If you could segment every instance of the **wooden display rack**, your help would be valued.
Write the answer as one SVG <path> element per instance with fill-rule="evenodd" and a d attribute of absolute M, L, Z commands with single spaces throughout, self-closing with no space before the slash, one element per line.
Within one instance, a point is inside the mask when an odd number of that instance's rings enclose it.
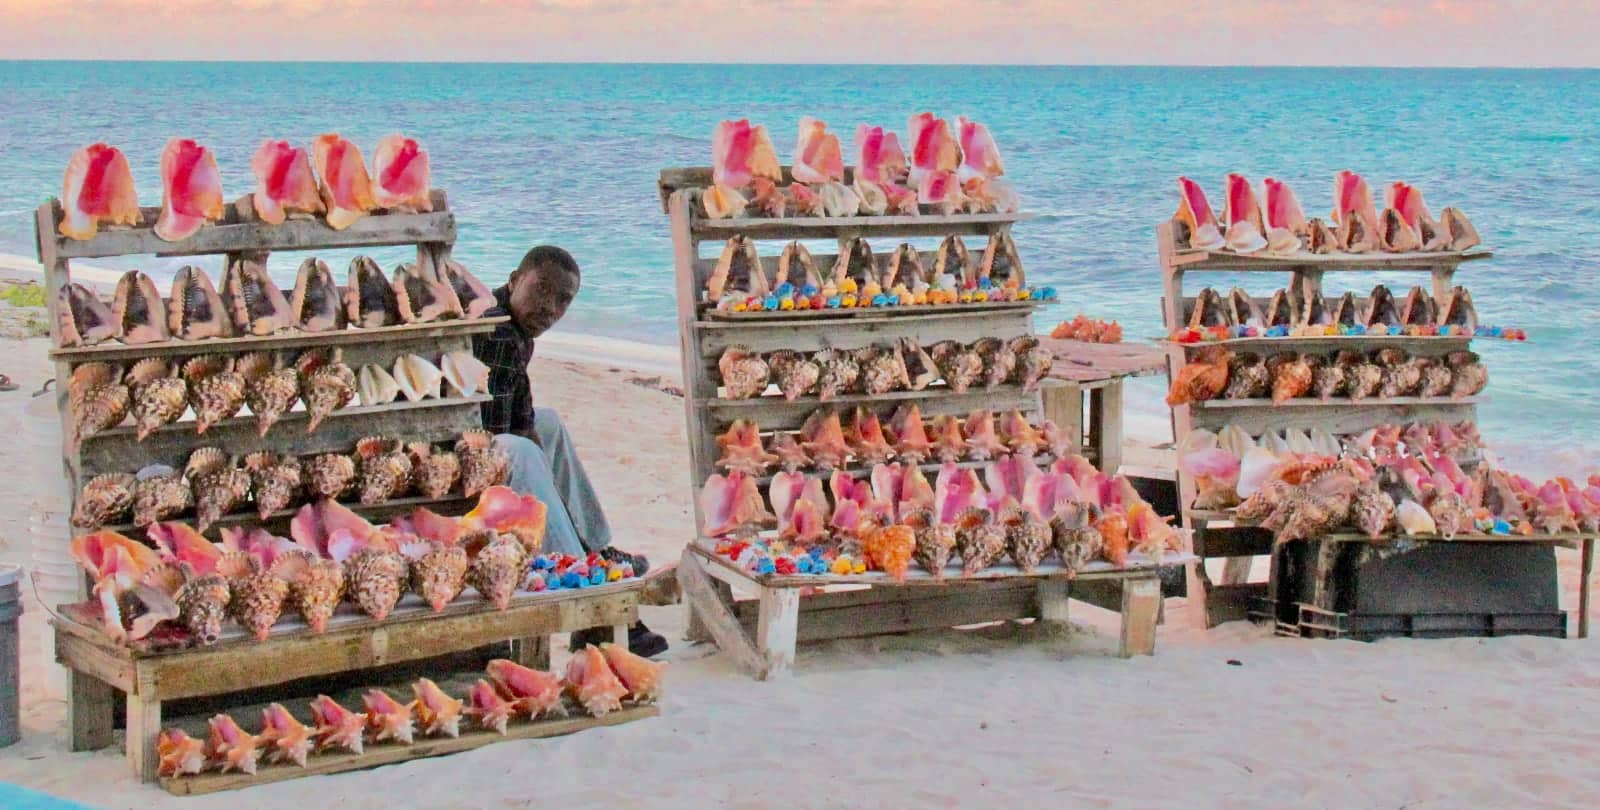
<path fill-rule="evenodd" d="M 1163 282 L 1163 316 L 1168 335 L 1185 327 L 1195 299 L 1184 291 L 1185 273 L 1202 272 L 1289 274 L 1289 285 L 1320 296 L 1325 272 L 1405 271 L 1427 273 L 1435 300 L 1442 300 L 1452 287 L 1454 274 L 1461 263 L 1491 258 L 1491 251 L 1388 254 L 1340 254 L 1279 257 L 1178 249 L 1172 223 L 1158 225 L 1156 235 Z M 1193 551 L 1200 558 L 1190 592 L 1202 595 L 1206 627 L 1243 618 L 1277 618 L 1272 606 L 1279 569 L 1270 532 L 1234 521 L 1230 511 L 1192 509 L 1197 486 L 1179 467 L 1178 480 L 1184 526 L 1193 530 Z M 1406 397 L 1362 401 L 1298 399 L 1276 405 L 1269 400 L 1213 400 L 1172 407 L 1173 435 L 1178 441 L 1195 429 L 1219 430 L 1231 422 L 1256 437 L 1270 430 L 1321 428 L 1335 435 L 1357 433 L 1379 425 L 1422 421 L 1475 422 L 1478 398 Z M 1469 348 L 1471 336 L 1369 336 L 1244 338 L 1191 344 L 1167 343 L 1169 380 L 1199 349 L 1220 343 L 1235 349 L 1333 352 L 1345 348 L 1373 349 L 1393 346 L 1414 355 L 1436 356 Z M 1583 549 L 1583 583 L 1580 592 L 1580 635 L 1587 635 L 1588 574 L 1592 568 L 1593 538 L 1576 535 L 1507 536 L 1463 535 L 1450 542 L 1553 544 Z M 1269 582 L 1246 582 L 1253 556 L 1274 556 Z M 1342 545 L 1373 542 L 1359 533 L 1340 533 L 1323 538 L 1322 549 L 1335 549 Z M 1223 582 L 1213 583 L 1205 568 L 1206 559 L 1226 558 Z M 1332 551 L 1316 555 L 1322 560 L 1315 577 L 1332 576 Z M 1280 626 L 1280 630 L 1300 635 L 1297 622 L 1295 627 Z"/>
<path fill-rule="evenodd" d="M 717 258 L 700 256 L 702 242 L 720 243 L 738 234 L 760 241 L 832 240 L 842 251 L 853 237 L 895 239 L 1001 235 L 1032 214 L 1011 213 L 823 218 L 812 217 L 707 219 L 695 216 L 693 193 L 711 184 L 710 168 L 663 169 L 658 186 L 672 232 L 690 456 L 689 483 L 695 493 L 716 470 L 716 435 L 737 419 L 753 419 L 763 432 L 798 430 L 810 413 L 825 406 L 845 411 L 864 404 L 886 409 L 916 402 L 925 418 L 988 409 L 997 413 L 1017 408 L 1036 423 L 1043 417 L 1040 395 L 1013 385 L 955 393 L 940 383 L 921 391 L 898 391 L 879 396 L 844 395 L 822 405 L 813 394 L 790 402 L 774 396 L 735 401 L 718 397 L 717 361 L 725 349 L 739 345 L 751 351 L 853 349 L 910 337 L 925 346 L 943 339 L 969 343 L 988 336 L 1009 339 L 1034 333 L 1033 314 L 1039 302 L 826 311 L 797 317 L 728 317 L 702 302 L 702 291 Z M 811 578 L 805 583 L 761 577 L 729 566 L 697 542 L 689 544 L 678 567 L 680 582 L 690 607 L 692 634 L 713 639 L 755 677 L 767 678 L 790 670 L 796 640 L 896 632 L 917 627 L 947 627 L 1028 616 L 1065 620 L 1065 577 L 1027 576 L 999 567 L 985 577 L 936 581 L 924 575 L 896 585 L 884 577 L 869 578 L 870 593 L 819 593 L 801 598 L 802 588 L 854 580 L 848 577 Z M 1124 570 L 1084 579 L 1084 594 L 1098 579 L 1116 584 L 1115 604 L 1133 628 L 1125 639 L 1125 653 L 1150 653 L 1160 593 L 1155 566 L 1142 570 Z M 754 643 L 739 624 L 756 611 L 732 602 L 732 585 L 760 596 Z M 940 599 L 941 609 L 926 603 L 914 619 L 902 620 L 909 600 L 926 595 Z M 1008 584 L 1029 594 L 1025 603 L 992 599 L 996 587 Z M 833 630 L 800 626 L 799 615 L 818 616 L 831 612 Z M 761 258 L 769 273 L 780 251 L 769 248 Z M 831 267 L 836 255 L 815 255 L 819 270 Z M 696 498 L 696 527 L 704 525 Z M 892 246 L 879 246 L 880 262 Z M 868 468 L 852 467 L 848 471 L 864 475 Z M 1047 597 L 1032 597 L 1039 587 Z"/>

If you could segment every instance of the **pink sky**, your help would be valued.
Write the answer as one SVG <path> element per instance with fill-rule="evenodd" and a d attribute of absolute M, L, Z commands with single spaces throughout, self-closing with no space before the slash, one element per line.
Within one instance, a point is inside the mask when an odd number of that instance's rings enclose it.
<path fill-rule="evenodd" d="M 965 62 L 974 63 L 1600 66 L 1600 51 L 1590 39 L 1600 22 L 1600 2 L 1582 0 L 1086 0 L 540 0 L 0 0 L 0 54 L 7 58 L 53 58 L 452 61 Z"/>

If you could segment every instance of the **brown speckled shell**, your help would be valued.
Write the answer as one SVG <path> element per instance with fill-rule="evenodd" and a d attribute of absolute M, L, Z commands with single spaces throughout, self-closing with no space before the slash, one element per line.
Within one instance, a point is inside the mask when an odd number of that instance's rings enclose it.
<path fill-rule="evenodd" d="M 258 640 L 265 640 L 280 616 L 288 597 L 289 584 L 271 572 L 258 572 L 250 575 L 229 579 L 231 593 L 228 614 Z"/>
<path fill-rule="evenodd" d="M 245 401 L 258 420 L 258 435 L 265 436 L 268 431 L 282 416 L 290 410 L 299 394 L 299 374 L 296 369 L 284 366 L 279 358 L 269 353 L 257 352 L 243 355 L 238 358 L 236 366 L 245 381 Z"/>
<path fill-rule="evenodd" d="M 1468 351 L 1459 351 L 1450 353 L 1447 360 L 1453 375 L 1449 393 L 1455 397 L 1473 396 L 1481 392 L 1486 386 L 1488 379 L 1488 372 L 1476 353 Z"/>
<path fill-rule="evenodd" d="M 96 528 L 103 525 L 120 523 L 127 519 L 133 507 L 133 487 L 135 483 L 135 476 L 123 473 L 97 475 L 85 484 L 76 501 L 71 521 L 73 526 L 80 528 Z"/>
<path fill-rule="evenodd" d="M 133 521 L 136 526 L 143 527 L 155 522 L 179 516 L 193 507 L 195 502 L 190 483 L 178 473 L 153 476 L 135 482 L 132 488 L 133 498 Z"/>
<path fill-rule="evenodd" d="M 447 546 L 436 542 L 428 544 L 428 550 L 420 556 L 410 561 L 410 588 L 437 612 L 441 610 L 458 596 L 465 586 L 469 563 L 467 552 L 459 546 Z"/>
<path fill-rule="evenodd" d="M 75 422 L 75 435 L 79 438 L 86 438 L 121 423 L 128 415 L 131 403 L 131 390 L 121 382 L 121 370 L 111 364 L 95 362 L 82 364 L 74 369 L 68 382 L 68 395 Z"/>
<path fill-rule="evenodd" d="M 986 508 L 970 507 L 959 514 L 955 523 L 956 535 L 956 549 L 963 562 L 963 573 L 969 576 L 980 572 L 997 562 L 1007 551 L 1007 545 L 1005 531 L 996 524 L 991 513 Z"/>
<path fill-rule="evenodd" d="M 193 490 L 196 512 L 196 529 L 204 531 L 223 515 L 228 514 L 247 499 L 250 489 L 250 478 L 248 473 L 234 465 L 223 451 L 213 446 L 196 449 L 191 455 L 184 472 Z"/>
<path fill-rule="evenodd" d="M 357 442 L 355 452 L 359 470 L 360 488 L 360 503 L 369 505 L 382 503 L 404 495 L 410 486 L 412 469 L 411 461 L 403 451 L 401 443 L 396 439 L 381 437 L 366 437 Z"/>
<path fill-rule="evenodd" d="M 1392 497 L 1385 493 L 1373 482 L 1368 482 L 1358 488 L 1350 509 L 1351 522 L 1363 533 L 1375 540 L 1388 534 L 1394 517 L 1396 505 Z"/>
<path fill-rule="evenodd" d="M 901 522 L 913 529 L 915 544 L 913 551 L 913 559 L 922 568 L 935 577 L 942 578 L 956 544 L 955 528 L 951 525 L 938 523 L 931 509 L 918 509 L 906 515 Z"/>
<path fill-rule="evenodd" d="M 455 445 L 455 452 L 459 461 L 461 486 L 465 497 L 473 497 L 490 487 L 503 483 L 509 472 L 509 457 L 499 447 L 495 446 L 490 435 L 486 431 L 477 430 L 464 433 Z"/>
<path fill-rule="evenodd" d="M 814 355 L 813 360 L 818 365 L 820 372 L 817 388 L 819 401 L 826 402 L 840 395 L 852 393 L 860 378 L 860 368 L 855 356 L 851 353 L 834 350 L 823 350 Z"/>
<path fill-rule="evenodd" d="M 244 457 L 243 465 L 249 476 L 258 514 L 264 520 L 272 513 L 286 509 L 298 498 L 302 490 L 303 471 L 297 457 L 259 450 Z"/>
<path fill-rule="evenodd" d="M 345 579 L 348 596 L 358 609 L 375 619 L 381 620 L 387 617 L 401 596 L 409 574 L 407 561 L 397 553 L 368 547 L 358 552 L 345 562 Z"/>
<path fill-rule="evenodd" d="M 408 455 L 411 462 L 412 484 L 417 493 L 427 498 L 436 499 L 444 498 L 453 490 L 460 479 L 461 469 L 459 457 L 454 452 L 435 449 L 425 443 L 414 443 L 408 446 Z"/>
<path fill-rule="evenodd" d="M 307 433 L 314 432 L 325 418 L 334 411 L 345 407 L 355 396 L 357 381 L 355 373 L 342 360 L 341 352 L 335 348 L 331 353 L 319 350 L 305 353 L 295 362 L 300 378 L 300 394 L 308 413 Z"/>
<path fill-rule="evenodd" d="M 203 433 L 218 421 L 234 416 L 245 401 L 245 378 L 235 370 L 233 359 L 215 355 L 190 358 L 182 367 L 182 375 L 187 384 L 189 403 L 196 415 L 196 432 Z"/>
<path fill-rule="evenodd" d="M 718 360 L 718 367 L 725 392 L 724 397 L 728 399 L 746 399 L 760 395 L 769 384 L 771 372 L 769 365 L 762 357 L 741 346 L 727 348 Z"/>
<path fill-rule="evenodd" d="M 1070 521 L 1060 517 L 1052 519 L 1051 526 L 1053 545 L 1061 557 L 1063 565 L 1073 572 L 1080 570 L 1084 565 L 1100 556 L 1104 540 L 1092 521 L 1087 521 L 1088 514 L 1086 510 L 1082 514 L 1084 519 Z"/>
<path fill-rule="evenodd" d="M 478 552 L 471 562 L 466 581 L 498 610 L 505 610 L 512 596 L 525 580 L 526 549 L 522 543 L 510 535 L 498 535 Z"/>
<path fill-rule="evenodd" d="M 1037 568 L 1051 548 L 1052 533 L 1048 524 L 1032 512 L 1019 507 L 1010 507 L 1002 511 L 1000 521 L 1005 531 L 1007 550 L 1022 572 L 1031 573 Z"/>
<path fill-rule="evenodd" d="M 894 347 L 874 346 L 862 350 L 857 354 L 862 388 L 865 393 L 874 396 L 909 387 L 908 373 L 898 349 Z"/>
<path fill-rule="evenodd" d="M 323 497 L 338 499 L 350 490 L 357 480 L 357 469 L 354 460 L 347 455 L 334 453 L 315 455 L 303 463 L 303 479 L 307 493 L 312 497 Z"/>
<path fill-rule="evenodd" d="M 1426 397 L 1438 397 L 1447 395 L 1451 390 L 1454 376 L 1450 368 L 1441 361 L 1437 358 L 1426 361 L 1423 365 L 1419 395 Z"/>
<path fill-rule="evenodd" d="M 222 622 L 230 601 L 230 592 L 227 582 L 221 577 L 214 574 L 190 579 L 173 596 L 180 610 L 179 620 L 197 642 L 203 645 L 213 644 L 220 639 Z"/>
<path fill-rule="evenodd" d="M 954 393 L 963 393 L 984 376 L 984 362 L 981 356 L 970 348 L 951 341 L 943 341 L 928 348 L 931 353 L 943 379 Z"/>
<path fill-rule="evenodd" d="M 136 438 L 141 441 L 156 429 L 176 421 L 188 407 L 187 386 L 183 380 L 171 375 L 171 368 L 163 359 L 151 357 L 138 361 L 129 370 L 128 377 L 131 393 L 131 410 L 137 429 Z"/>
<path fill-rule="evenodd" d="M 979 339 L 972 347 L 983 362 L 983 381 L 986 388 L 994 388 L 1010 379 L 1015 371 L 1017 358 L 1015 353 L 1006 342 L 994 337 Z"/>
<path fill-rule="evenodd" d="M 767 361 L 773 378 L 786 400 L 792 400 L 811 392 L 815 389 L 821 377 L 821 368 L 816 361 L 798 352 L 787 350 L 780 350 L 769 355 Z"/>
<path fill-rule="evenodd" d="M 1229 359 L 1229 380 L 1223 394 L 1223 398 L 1236 399 L 1262 398 L 1267 395 L 1270 389 L 1270 375 L 1261 355 L 1250 352 L 1238 352 Z"/>
<path fill-rule="evenodd" d="M 1021 385 L 1025 391 L 1033 391 L 1054 365 L 1054 356 L 1052 352 L 1041 345 L 1036 336 L 1024 335 L 1013 339 L 1009 344 L 1009 348 L 1016 358 L 1015 368 L 1010 381 Z"/>
<path fill-rule="evenodd" d="M 269 571 L 289 583 L 288 602 L 302 617 L 314 633 L 322 633 L 345 592 L 344 568 L 333 560 L 317 557 L 305 551 L 296 551 L 279 556 Z"/>

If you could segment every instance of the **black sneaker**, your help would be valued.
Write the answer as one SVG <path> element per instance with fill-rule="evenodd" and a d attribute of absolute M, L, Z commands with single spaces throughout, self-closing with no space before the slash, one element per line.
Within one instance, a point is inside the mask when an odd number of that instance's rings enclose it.
<path fill-rule="evenodd" d="M 629 633 L 629 650 L 635 654 L 647 658 L 661 654 L 669 648 L 669 644 L 664 637 L 648 629 L 643 623 L 639 622 L 631 627 Z M 576 652 L 589 645 L 599 645 L 613 640 L 613 632 L 611 627 L 596 627 L 573 632 L 570 637 L 569 652 Z"/>
<path fill-rule="evenodd" d="M 609 563 L 616 564 L 628 563 L 632 568 L 633 576 L 642 577 L 648 572 L 649 564 L 647 559 L 644 555 L 632 554 L 623 551 L 613 546 L 607 546 L 599 552 L 600 556 Z"/>

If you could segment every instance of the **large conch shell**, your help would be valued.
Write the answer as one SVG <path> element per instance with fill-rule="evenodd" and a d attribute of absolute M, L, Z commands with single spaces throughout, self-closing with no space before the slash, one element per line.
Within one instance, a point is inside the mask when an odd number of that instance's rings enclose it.
<path fill-rule="evenodd" d="M 157 738 L 158 776 L 167 777 L 199 774 L 204 770 L 206 763 L 203 741 L 191 737 L 181 729 L 168 728 L 161 731 Z"/>
<path fill-rule="evenodd" d="M 594 717 L 603 717 L 607 712 L 621 710 L 621 699 L 629 694 L 629 690 L 611 668 L 602 652 L 592 644 L 575 653 L 568 663 L 565 675 L 565 688 L 580 705 Z"/>
<path fill-rule="evenodd" d="M 336 230 L 344 230 L 377 207 L 373 194 L 371 181 L 359 147 L 336 133 L 326 133 L 314 139 L 311 146 L 314 163 L 320 180 L 319 191 L 327 211 L 326 219 L 329 226 Z"/>
<path fill-rule="evenodd" d="M 231 770 L 250 775 L 256 774 L 260 752 L 258 738 L 243 731 L 231 717 L 225 714 L 218 714 L 209 719 L 209 734 L 206 748 L 209 759 L 225 773 Z"/>
<path fill-rule="evenodd" d="M 173 138 L 165 146 L 160 160 L 163 191 L 161 212 L 154 227 L 154 232 L 159 238 L 171 242 L 184 240 L 193 235 L 207 222 L 220 220 L 224 214 L 224 203 L 220 172 L 212 152 L 191 139 Z"/>
<path fill-rule="evenodd" d="M 461 469 L 459 457 L 453 451 L 437 450 L 427 443 L 413 442 L 406 447 L 412 464 L 412 484 L 419 494 L 430 499 L 442 499 L 452 490 L 460 479 Z"/>
<path fill-rule="evenodd" d="M 414 139 L 398 134 L 389 134 L 380 139 L 374 151 L 372 187 L 373 197 L 378 207 L 405 213 L 432 212 L 430 189 L 431 174 L 428 155 Z"/>
<path fill-rule="evenodd" d="M 771 374 L 770 367 L 762 357 L 741 346 L 732 346 L 725 350 L 719 359 L 718 366 L 724 390 L 724 397 L 728 399 L 746 399 L 760 395 L 768 386 Z"/>
<path fill-rule="evenodd" d="M 285 141 L 266 139 L 251 159 L 251 167 L 256 179 L 256 188 L 249 200 L 251 209 L 258 218 L 270 224 L 282 224 L 291 214 L 322 214 L 326 209 L 318 189 L 317 181 L 308 152 Z"/>
<path fill-rule="evenodd" d="M 1409 252 L 1421 249 L 1422 243 L 1417 232 L 1403 217 L 1399 212 L 1392 208 L 1385 208 L 1381 215 L 1378 235 L 1380 247 L 1386 252 Z"/>
<path fill-rule="evenodd" d="M 411 464 L 399 440 L 381 437 L 366 437 L 356 443 L 354 455 L 358 465 L 360 480 L 360 502 L 365 505 L 382 503 L 403 495 L 410 484 Z"/>
<path fill-rule="evenodd" d="M 1433 218 L 1424 201 L 1420 190 L 1402 181 L 1396 181 L 1385 190 L 1385 206 L 1395 210 L 1404 223 L 1416 232 L 1421 250 L 1430 252 L 1450 249 L 1449 239 L 1440 223 Z"/>
<path fill-rule="evenodd" d="M 221 448 L 203 446 L 191 454 L 184 471 L 184 476 L 191 482 L 196 504 L 196 527 L 203 532 L 222 516 L 229 513 L 246 500 L 250 491 L 251 480 L 249 474 L 234 463 Z"/>
<path fill-rule="evenodd" d="M 795 182 L 817 184 L 842 181 L 844 168 L 841 144 L 837 135 L 828 132 L 826 123 L 809 116 L 801 116 L 799 123 L 799 131 L 794 162 L 791 168 L 791 174 Z"/>
<path fill-rule="evenodd" d="M 375 261 L 368 256 L 358 256 L 350 262 L 344 294 L 345 317 L 350 325 L 361 328 L 374 328 L 401 324 L 401 315 L 394 288 Z"/>
<path fill-rule="evenodd" d="M 289 303 L 271 279 L 264 265 L 254 260 L 241 258 L 228 266 L 224 276 L 222 298 L 235 330 L 239 335 L 268 335 L 291 327 Z"/>
<path fill-rule="evenodd" d="M 285 366 L 281 356 L 266 352 L 253 352 L 238 357 L 236 367 L 245 384 L 245 401 L 257 418 L 259 436 L 265 436 L 268 431 L 282 416 L 290 410 L 299 394 L 299 373 L 297 369 Z"/>
<path fill-rule="evenodd" d="M 371 406 L 385 404 L 393 401 L 400 395 L 400 388 L 397 380 L 383 367 L 375 365 L 367 365 L 360 369 L 357 376 L 357 394 L 361 406 Z"/>
<path fill-rule="evenodd" d="M 194 409 L 197 434 L 204 434 L 208 428 L 236 414 L 245 401 L 247 383 L 243 375 L 236 371 L 234 358 L 222 355 L 204 355 L 191 358 L 184 363 L 181 373 L 187 384 L 189 405 Z"/>
<path fill-rule="evenodd" d="M 406 542 L 401 545 L 400 553 L 410 561 L 410 588 L 436 612 L 440 611 L 460 594 L 466 584 L 469 562 L 468 551 L 461 546 L 424 539 Z"/>
<path fill-rule="evenodd" d="M 779 350 L 769 355 L 767 361 L 771 375 L 786 400 L 791 401 L 815 390 L 817 384 L 821 378 L 821 366 L 811 357 L 802 353 L 790 350 Z"/>
<path fill-rule="evenodd" d="M 112 311 L 121 341 L 126 344 L 135 345 L 166 341 L 170 336 L 162 300 L 154 283 L 146 274 L 137 270 L 131 270 L 124 274 L 116 285 Z"/>
<path fill-rule="evenodd" d="M 493 538 L 470 553 L 472 558 L 466 573 L 466 582 L 497 610 L 503 611 L 508 608 L 510 600 L 525 578 L 529 549 L 512 534 L 500 534 L 491 531 L 481 535 Z"/>
<path fill-rule="evenodd" d="M 436 269 L 440 277 L 453 291 L 466 318 L 480 318 L 490 309 L 498 304 L 492 292 L 489 288 L 466 269 L 463 264 L 447 257 Z"/>
<path fill-rule="evenodd" d="M 259 516 L 264 521 L 273 513 L 288 508 L 299 495 L 302 487 L 302 468 L 298 458 L 292 455 L 274 453 L 269 451 L 258 451 L 244 456 L 243 467 L 250 477 Z"/>
<path fill-rule="evenodd" d="M 396 358 L 393 374 L 393 378 L 399 389 L 408 401 L 416 402 L 424 398 L 440 398 L 444 373 L 429 360 L 413 353 Z"/>
<path fill-rule="evenodd" d="M 971 274 L 972 265 L 969 252 L 960 236 L 951 235 L 942 240 L 936 252 L 929 282 L 931 284 L 950 279 L 959 282 L 965 281 Z"/>
<path fill-rule="evenodd" d="M 960 182 L 956 173 L 961 159 L 959 144 L 952 135 L 947 121 L 936 117 L 930 111 L 912 115 L 908 121 L 908 132 L 910 148 L 910 163 L 909 182 L 918 192 L 919 204 L 932 205 L 948 214 L 959 201 Z"/>
<path fill-rule="evenodd" d="M 301 767 L 306 767 L 307 759 L 312 747 L 312 730 L 300 722 L 280 703 L 271 703 L 263 712 L 262 731 L 258 739 L 267 748 L 269 762 L 291 762 Z"/>
<path fill-rule="evenodd" d="M 68 400 L 73 420 L 73 436 L 80 440 L 120 424 L 129 413 L 131 401 L 130 386 L 124 382 L 122 370 L 114 364 L 102 362 L 88 362 L 74 367 L 68 381 Z"/>
<path fill-rule="evenodd" d="M 1198 183 L 1186 177 L 1179 177 L 1178 181 L 1180 196 L 1179 207 L 1174 215 L 1175 233 L 1179 246 L 1197 250 L 1218 250 L 1226 244 L 1217 218 Z"/>
<path fill-rule="evenodd" d="M 1225 215 L 1228 222 L 1226 241 L 1228 248 L 1239 253 L 1254 253 L 1266 248 L 1268 244 L 1265 234 L 1265 227 L 1259 204 L 1252 186 L 1247 178 L 1237 173 L 1230 173 L 1226 179 L 1226 200 Z"/>
<path fill-rule="evenodd" d="M 297 329 L 307 332 L 321 332 L 345 328 L 345 311 L 341 304 L 342 295 L 326 263 L 313 257 L 305 260 L 300 266 L 290 302 L 290 323 Z"/>
<path fill-rule="evenodd" d="M 147 357 L 135 363 L 129 370 L 126 377 L 132 396 L 132 413 L 136 427 L 136 439 L 141 442 L 157 429 L 174 422 L 184 413 L 188 404 L 186 383 L 177 374 L 178 370 L 168 365 L 167 361 L 159 357 Z"/>
<path fill-rule="evenodd" d="M 208 275 L 193 265 L 185 265 L 175 274 L 166 306 L 167 329 L 171 336 L 183 340 L 193 340 L 226 337 L 231 334 L 231 324 L 221 298 Z"/>
<path fill-rule="evenodd" d="M 147 526 L 155 522 L 175 517 L 195 506 L 194 494 L 188 481 L 171 468 L 154 465 L 138 471 L 133 487 L 134 507 L 133 522 L 135 526 Z"/>
<path fill-rule="evenodd" d="M 424 735 L 441 735 L 454 738 L 459 736 L 459 723 L 462 712 L 463 701 L 447 696 L 435 682 L 427 678 L 420 678 L 412 685 L 416 699 L 413 705 L 417 720 Z"/>
<path fill-rule="evenodd" d="M 404 323 L 422 323 L 461 317 L 463 313 L 460 302 L 451 287 L 437 279 L 432 272 L 416 263 L 403 263 L 394 270 L 392 285 L 399 313 Z"/>
<path fill-rule="evenodd" d="M 371 689 L 363 697 L 363 702 L 366 709 L 367 725 L 372 741 L 377 742 L 388 740 L 407 745 L 413 744 L 415 732 L 413 712 L 415 702 L 403 704 L 397 701 L 385 691 L 380 689 Z"/>
<path fill-rule="evenodd" d="M 62 235 L 75 240 L 89 240 L 96 235 L 100 225 L 137 226 L 141 218 L 136 191 L 127 159 L 118 148 L 102 143 L 95 143 L 72 153 L 63 180 L 61 200 L 62 218 L 57 228 Z"/>
<path fill-rule="evenodd" d="M 509 474 L 509 455 L 495 443 L 492 436 L 484 430 L 470 430 L 460 436 L 454 446 L 454 451 L 459 461 L 461 473 L 460 478 L 464 497 L 473 497 L 505 482 Z"/>
<path fill-rule="evenodd" d="M 991 237 L 983 252 L 978 271 L 978 278 L 989 278 L 995 285 L 1015 289 L 1025 286 L 1025 273 L 1014 241 L 1008 231 L 1003 231 Z"/>
<path fill-rule="evenodd" d="M 85 483 L 75 502 L 71 522 L 74 527 L 91 528 L 122 522 L 130 516 L 133 504 L 132 488 L 136 477 L 125 473 L 109 473 L 96 476 Z"/>
<path fill-rule="evenodd" d="M 870 244 L 863 237 L 853 237 L 838 255 L 830 272 L 830 280 L 835 284 L 841 284 L 847 279 L 855 282 L 860 288 L 878 280 L 879 275 Z"/>
<path fill-rule="evenodd" d="M 334 747 L 342 748 L 352 753 L 361 754 L 364 750 L 364 730 L 367 720 L 367 714 L 351 711 L 326 695 L 319 695 L 309 706 L 315 728 L 316 747 L 319 752 Z"/>
<path fill-rule="evenodd" d="M 117 322 L 110 309 L 88 288 L 72 281 L 62 286 L 57 295 L 56 308 L 59 342 L 62 347 L 71 347 L 97 344 L 118 336 Z"/>
<path fill-rule="evenodd" d="M 1449 240 L 1450 250 L 1459 252 L 1464 251 L 1481 244 L 1481 238 L 1477 230 L 1462 212 L 1456 207 L 1445 207 L 1441 214 L 1441 225 Z"/>
<path fill-rule="evenodd" d="M 719 121 L 712 138 L 713 160 L 712 179 L 714 186 L 736 189 L 746 186 L 756 177 L 763 177 L 776 182 L 781 180 L 781 167 L 765 127 L 760 125 L 752 126 L 748 119 Z"/>
<path fill-rule="evenodd" d="M 450 390 L 463 397 L 468 397 L 487 392 L 489 387 L 489 367 L 477 359 L 470 351 L 460 350 L 447 353 L 441 358 L 441 373 Z"/>
<path fill-rule="evenodd" d="M 1351 253 L 1371 252 L 1378 248 L 1379 225 L 1377 212 L 1371 191 L 1366 181 L 1359 175 L 1345 169 L 1336 175 L 1334 193 L 1335 207 L 1332 213 L 1341 249 Z"/>
<path fill-rule="evenodd" d="M 562 700 L 562 684 L 559 676 L 519 665 L 507 659 L 494 659 L 487 664 L 486 671 L 495 691 L 504 699 L 513 703 L 515 713 L 524 714 L 531 720 L 546 715 L 566 715 Z"/>
<path fill-rule="evenodd" d="M 725 294 L 734 293 L 746 296 L 765 297 L 770 293 L 769 283 L 752 240 L 740 233 L 728 240 L 707 282 L 707 299 L 714 303 L 720 301 Z"/>
<path fill-rule="evenodd" d="M 354 398 L 357 381 L 354 373 L 342 360 L 342 350 L 337 348 L 330 350 L 313 350 L 304 353 L 295 361 L 300 380 L 300 394 L 308 414 L 307 433 L 314 432 L 333 411 L 343 408 Z"/>
<path fill-rule="evenodd" d="M 501 696 L 487 680 L 480 679 L 469 689 L 463 711 L 466 716 L 475 717 L 484 729 L 493 730 L 504 736 L 510 718 L 516 713 L 517 704 Z"/>

